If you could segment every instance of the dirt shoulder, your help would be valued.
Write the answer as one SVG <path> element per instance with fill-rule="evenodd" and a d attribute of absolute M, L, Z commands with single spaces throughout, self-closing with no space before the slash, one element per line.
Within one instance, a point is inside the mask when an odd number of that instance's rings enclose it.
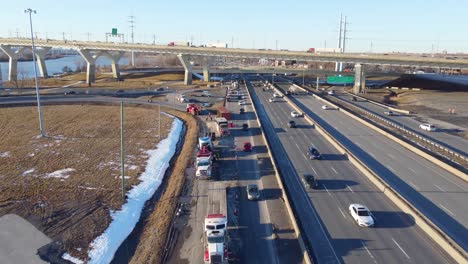
<path fill-rule="evenodd" d="M 44 124 L 48 137 L 44 138 L 38 137 L 37 107 L 0 108 L 0 178 L 2 182 L 0 189 L 0 216 L 8 214 L 16 214 L 26 219 L 49 237 L 58 242 L 60 248 L 82 259 L 86 259 L 90 242 L 108 227 L 110 220 L 110 211 L 120 209 L 124 201 L 121 196 L 120 183 L 120 115 L 118 106 L 75 105 L 63 106 L 45 106 L 43 110 Z M 157 107 L 153 109 L 132 107 L 127 107 L 124 114 L 126 137 L 126 192 L 139 182 L 137 176 L 145 170 L 147 157 L 146 150 L 155 148 L 160 139 L 159 135 Z M 162 114 L 161 127 L 161 138 L 166 138 L 172 124 L 172 119 Z M 164 207 L 167 215 L 170 207 Z M 176 180 L 174 185 L 181 184 Z"/>

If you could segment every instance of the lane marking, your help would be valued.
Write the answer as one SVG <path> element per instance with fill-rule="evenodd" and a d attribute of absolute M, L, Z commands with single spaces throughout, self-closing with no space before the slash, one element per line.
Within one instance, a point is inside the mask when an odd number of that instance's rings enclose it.
<path fill-rule="evenodd" d="M 374 263 L 378 263 L 377 262 L 374 257 L 371 253 L 367 247 L 364 243 L 364 242 L 361 241 L 361 243 L 366 250 L 370 257 L 373 259 Z"/>
<path fill-rule="evenodd" d="M 314 172 L 317 177 L 318 175 L 314 168 L 312 166 L 311 168 Z"/>
<path fill-rule="evenodd" d="M 392 240 L 398 247 L 408 259 L 410 259 L 409 255 L 404 251 L 400 245 L 396 242 L 394 238 L 392 238 Z"/>
<path fill-rule="evenodd" d="M 444 192 L 446 191 L 437 185 L 435 183 L 434 186 L 443 192 Z"/>
<path fill-rule="evenodd" d="M 451 215 L 454 217 L 455 217 L 455 214 L 441 204 L 439 202 L 440 207 L 444 209 L 446 211 Z"/>
<path fill-rule="evenodd" d="M 332 167 L 330 168 L 336 173 L 334 174 L 338 174 L 338 172 L 334 169 L 336 168 Z"/>
<path fill-rule="evenodd" d="M 419 189 L 413 182 L 409 181 L 408 183 L 416 190 L 419 191 Z"/>
<path fill-rule="evenodd" d="M 395 156 L 391 155 L 393 154 L 388 153 L 388 155 L 391 159 L 395 159 Z"/>
<path fill-rule="evenodd" d="M 371 152 L 368 151 L 367 153 L 371 156 L 375 158 L 375 155 Z"/>
<path fill-rule="evenodd" d="M 348 184 L 347 187 L 353 194 L 354 192 Z"/>
<path fill-rule="evenodd" d="M 322 184 L 329 195 L 332 196 L 331 194 L 326 187 L 326 185 L 324 184 Z"/>
<path fill-rule="evenodd" d="M 346 219 L 346 217 L 344 213 L 340 207 L 338 207 L 339 210 L 345 219 Z"/>
<path fill-rule="evenodd" d="M 410 168 L 408 168 L 409 170 L 416 174 L 416 171 L 414 169 Z"/>
<path fill-rule="evenodd" d="M 391 166 L 387 165 L 387 168 L 393 172 L 394 170 Z"/>

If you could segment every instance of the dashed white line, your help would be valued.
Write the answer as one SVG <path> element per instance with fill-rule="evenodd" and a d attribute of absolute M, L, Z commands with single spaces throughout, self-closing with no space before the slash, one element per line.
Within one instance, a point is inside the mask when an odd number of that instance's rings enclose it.
<path fill-rule="evenodd" d="M 407 168 L 414 173 L 415 173 L 417 172 L 413 169 L 411 168 Z"/>
<path fill-rule="evenodd" d="M 455 217 L 455 214 L 441 204 L 439 202 L 440 207 L 444 209 L 446 211 L 451 215 L 454 217 Z"/>
<path fill-rule="evenodd" d="M 353 194 L 354 192 L 348 184 L 347 187 Z"/>
<path fill-rule="evenodd" d="M 338 174 L 338 172 L 334 169 L 336 168 L 332 167 L 330 168 L 336 173 L 334 174 Z"/>
<path fill-rule="evenodd" d="M 409 256 L 402 248 L 395 240 L 395 239 L 392 238 L 392 240 L 398 247 L 409 260 L 410 258 Z"/>
<path fill-rule="evenodd" d="M 311 168 L 314 172 L 314 173 L 317 177 L 318 175 L 314 168 L 312 166 Z"/>
<path fill-rule="evenodd" d="M 340 207 L 338 207 L 339 210 L 345 219 L 346 219 L 346 216 Z"/>
<path fill-rule="evenodd" d="M 364 243 L 361 241 L 361 243 L 366 250 L 370 257 L 373 259 L 374 263 L 378 263 L 377 262 L 374 257 Z"/>
<path fill-rule="evenodd" d="M 444 192 L 446 191 L 437 185 L 435 183 L 434 186 L 443 192 Z"/>
<path fill-rule="evenodd" d="M 326 185 L 324 184 L 322 184 L 329 195 L 332 196 L 331 194 L 326 187 Z"/>
<path fill-rule="evenodd" d="M 394 157 L 393 155 L 388 153 L 388 155 L 390 158 L 395 159 L 395 155 Z"/>

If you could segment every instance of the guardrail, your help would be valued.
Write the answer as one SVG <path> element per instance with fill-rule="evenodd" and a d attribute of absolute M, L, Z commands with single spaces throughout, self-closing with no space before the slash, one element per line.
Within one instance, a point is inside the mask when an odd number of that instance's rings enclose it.
<path fill-rule="evenodd" d="M 356 156 L 349 149 L 336 139 L 327 131 L 323 128 L 308 115 L 304 115 L 305 119 L 310 123 L 336 148 L 340 151 L 345 153 L 352 164 L 358 169 L 380 190 L 399 208 L 404 212 L 409 214 L 415 219 L 415 223 L 447 253 L 460 263 L 466 263 L 467 256 L 465 251 L 454 241 L 448 236 L 436 225 L 398 192 L 391 187 L 388 183 Z M 285 98 L 288 103 L 295 109 L 300 109 L 297 105 L 288 98 Z M 347 114 L 351 115 L 347 110 L 341 110 L 344 112 L 348 112 Z M 325 100 L 314 94 L 315 97 Z M 332 105 L 338 107 L 332 103 L 328 102 Z"/>
<path fill-rule="evenodd" d="M 447 147 L 436 142 L 423 136 L 422 135 L 411 130 L 406 129 L 405 127 L 398 124 L 373 113 L 360 106 L 352 104 L 340 98 L 334 97 L 345 103 L 354 107 L 358 108 L 366 114 L 373 117 L 378 119 L 399 130 L 417 138 L 455 157 L 468 162 L 468 157 L 463 154 L 448 148 Z M 365 98 L 359 97 L 370 102 L 386 108 L 393 111 L 400 112 L 409 113 L 409 111 L 402 110 L 390 107 L 383 104 L 379 104 Z"/>
<path fill-rule="evenodd" d="M 282 180 L 280 176 L 279 170 L 268 140 L 265 135 L 266 133 L 263 126 L 258 114 L 253 100 L 248 87 L 247 88 L 247 83 L 244 78 L 244 84 L 245 82 L 247 92 L 253 104 L 253 110 L 257 118 L 257 122 L 262 132 L 262 137 L 266 145 L 268 154 L 271 158 L 272 163 L 279 186 L 283 190 L 282 195 L 291 221 L 296 234 L 298 238 L 301 249 L 304 253 L 304 260 L 306 264 L 311 264 L 313 263 L 308 253 L 309 252 L 306 246 L 298 225 L 296 221 L 294 212 L 291 206 L 291 204 Z"/>

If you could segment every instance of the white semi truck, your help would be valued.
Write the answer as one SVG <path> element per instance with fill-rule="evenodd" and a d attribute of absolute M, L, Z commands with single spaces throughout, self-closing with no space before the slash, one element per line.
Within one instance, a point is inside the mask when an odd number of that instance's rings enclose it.
<path fill-rule="evenodd" d="M 212 264 L 228 264 L 228 250 L 227 243 L 228 239 L 226 196 L 226 190 L 223 184 L 219 182 L 213 182 L 209 189 L 208 198 L 207 215 L 205 218 L 204 227 L 205 239 L 204 262 Z"/>

